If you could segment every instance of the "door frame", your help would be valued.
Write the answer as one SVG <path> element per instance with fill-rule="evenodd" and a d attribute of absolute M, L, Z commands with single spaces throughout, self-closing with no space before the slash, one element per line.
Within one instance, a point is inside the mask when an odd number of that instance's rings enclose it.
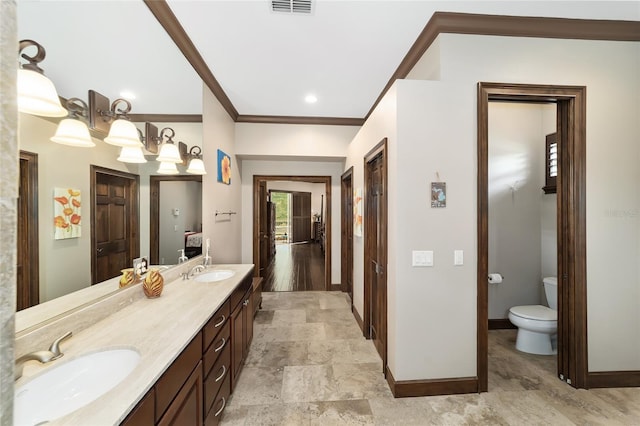
<path fill-rule="evenodd" d="M 150 178 L 150 245 L 149 261 L 151 265 L 159 265 L 159 244 L 160 222 L 160 183 L 170 181 L 189 181 L 202 182 L 202 175 L 152 175 Z"/>
<path fill-rule="evenodd" d="M 558 279 L 558 377 L 576 388 L 588 388 L 586 244 L 586 86 L 570 86 L 492 83 L 479 82 L 478 87 L 477 147 L 478 163 L 477 201 L 478 206 L 477 323 L 477 358 L 478 392 L 488 391 L 488 176 L 488 105 L 490 101 L 504 101 L 557 104 L 557 127 L 560 164 L 557 180 Z"/>
<path fill-rule="evenodd" d="M 128 195 L 131 202 L 126 217 L 129 235 L 129 252 L 134 259 L 140 256 L 139 208 L 139 175 L 90 164 L 90 194 L 91 210 L 90 214 L 91 226 L 91 269 L 92 285 L 96 283 L 96 252 L 97 248 L 96 235 L 96 214 L 95 216 L 97 198 L 95 189 L 97 181 L 97 175 L 102 174 L 126 179 L 129 181 L 128 188 Z"/>
<path fill-rule="evenodd" d="M 261 266 L 260 261 L 259 226 L 261 217 L 259 205 L 260 197 L 259 187 L 261 182 L 278 181 L 307 182 L 305 183 L 325 183 L 326 212 L 325 223 L 325 233 L 326 237 L 325 242 L 324 258 L 325 264 L 325 290 L 328 291 L 332 290 L 331 279 L 331 213 L 331 176 L 312 176 L 274 175 L 253 175 L 253 252 L 254 276 L 259 276 Z"/>
<path fill-rule="evenodd" d="M 346 282 L 351 282 L 351 287 L 353 284 L 353 225 L 354 221 L 353 214 L 353 165 L 341 175 L 341 290 L 349 294 L 349 289 Z M 353 288 L 351 288 L 350 299 L 351 307 L 353 310 Z M 351 210 L 347 209 L 348 201 L 351 200 Z M 347 279 L 349 274 L 351 274 L 351 280 Z"/>
<path fill-rule="evenodd" d="M 371 224 L 370 221 L 370 213 L 368 188 L 371 177 L 368 168 L 369 164 L 379 156 L 382 158 L 382 178 L 383 184 L 382 209 L 379 213 L 379 219 L 383 225 L 384 232 L 380 235 L 377 243 L 383 247 L 384 258 L 382 263 L 383 265 L 382 280 L 384 292 L 383 302 L 381 307 L 382 311 L 383 330 L 378 330 L 378 335 L 384 335 L 383 374 L 387 377 L 387 353 L 388 349 L 387 328 L 387 275 L 388 241 L 387 237 L 388 227 L 388 159 L 387 138 L 384 138 L 364 156 L 364 185 L 363 194 L 364 206 L 363 213 L 364 221 L 363 226 L 365 231 L 364 236 L 364 287 L 363 332 L 365 338 L 371 339 L 371 317 L 370 307 L 367 301 L 371 298 L 370 277 L 370 269 L 367 265 L 367 260 L 370 256 L 372 245 L 367 235 L 367 230 Z"/>
<path fill-rule="evenodd" d="M 27 186 L 27 196 L 25 200 L 21 200 L 26 204 L 26 214 L 22 215 L 18 218 L 18 223 L 26 221 L 26 238 L 22 240 L 17 241 L 17 252 L 22 253 L 21 257 L 27 266 L 23 265 L 21 269 L 21 274 L 22 280 L 27 275 L 28 288 L 23 288 L 27 293 L 26 301 L 27 307 L 39 304 L 39 239 L 38 178 L 38 154 L 21 150 L 19 153 L 19 171 L 20 185 L 24 182 Z M 17 294 L 18 299 L 22 296 Z"/>

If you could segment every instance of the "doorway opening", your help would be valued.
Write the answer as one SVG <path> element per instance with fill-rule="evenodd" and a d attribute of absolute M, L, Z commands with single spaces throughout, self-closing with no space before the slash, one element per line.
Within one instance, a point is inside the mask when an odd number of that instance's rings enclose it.
<path fill-rule="evenodd" d="M 586 256 L 586 139 L 586 88 L 578 86 L 560 86 L 488 83 L 478 83 L 478 224 L 477 329 L 478 356 L 477 360 L 478 392 L 488 391 L 488 279 L 489 269 L 488 166 L 488 131 L 489 101 L 540 103 L 556 103 L 556 114 L 557 146 L 559 158 L 557 181 L 557 269 L 558 283 L 557 294 L 558 301 L 557 376 L 576 388 L 587 388 L 587 355 Z"/>
<path fill-rule="evenodd" d="M 488 284 L 489 370 L 488 389 L 505 388 L 505 376 L 519 383 L 524 377 L 531 389 L 536 389 L 539 384 L 553 382 L 557 370 L 556 337 L 557 321 L 556 286 L 551 285 L 557 276 L 557 204 L 555 188 L 547 177 L 557 173 L 556 152 L 550 153 L 547 161 L 549 135 L 555 135 L 557 124 L 555 103 L 534 103 L 489 101 L 488 130 L 488 268 L 493 275 Z"/>
<path fill-rule="evenodd" d="M 154 265 L 165 264 L 169 265 L 177 263 L 179 255 L 178 250 L 185 249 L 185 255 L 189 258 L 202 254 L 202 185 L 202 175 L 182 175 L 180 176 L 150 176 L 150 263 Z"/>
<path fill-rule="evenodd" d="M 270 232 L 275 238 L 275 244 L 287 244 L 291 242 L 292 230 L 291 214 L 292 194 L 288 192 L 270 191 L 269 194 L 269 199 L 273 206 L 273 209 L 269 209 L 267 223 L 272 224 L 271 217 L 275 217 L 273 223 L 274 229 Z M 272 258 L 275 253 L 273 253 L 268 257 Z"/>
<path fill-rule="evenodd" d="M 331 290 L 331 176 L 268 176 L 254 175 L 254 192 L 253 261 L 255 265 L 254 274 L 263 277 L 263 291 Z"/>

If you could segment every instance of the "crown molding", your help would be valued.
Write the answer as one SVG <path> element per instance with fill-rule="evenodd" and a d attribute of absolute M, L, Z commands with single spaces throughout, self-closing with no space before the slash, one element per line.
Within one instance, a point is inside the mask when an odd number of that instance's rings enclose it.
<path fill-rule="evenodd" d="M 255 115 L 239 115 L 235 122 L 252 123 L 287 124 L 325 125 L 361 126 L 364 124 L 365 119 L 361 118 L 320 117 L 294 116 L 277 116 Z"/>
<path fill-rule="evenodd" d="M 201 114 L 128 114 L 127 116 L 134 122 L 172 122 L 195 123 L 199 123 L 203 122 Z"/>

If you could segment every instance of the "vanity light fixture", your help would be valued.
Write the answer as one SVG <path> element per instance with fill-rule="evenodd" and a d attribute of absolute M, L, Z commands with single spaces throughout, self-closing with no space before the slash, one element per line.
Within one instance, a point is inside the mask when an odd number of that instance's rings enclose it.
<path fill-rule="evenodd" d="M 188 156 L 191 158 L 186 172 L 191 174 L 204 175 L 206 174 L 205 166 L 201 158 L 201 154 L 202 150 L 199 146 L 193 146 L 189 151 Z"/>
<path fill-rule="evenodd" d="M 52 81 L 44 75 L 44 72 L 37 64 L 43 61 L 46 55 L 44 47 L 38 43 L 32 40 L 25 39 L 19 42 L 19 53 L 22 58 L 29 62 L 25 64 L 20 63 L 17 77 L 18 99 L 18 111 L 40 116 L 51 117 L 63 117 L 67 115 L 67 111 L 62 107 L 56 90 Z M 21 52 L 28 47 L 36 47 L 37 51 L 33 57 Z"/>
<path fill-rule="evenodd" d="M 120 154 L 116 161 L 127 163 L 145 163 L 147 162 L 142 151 L 142 147 L 125 146 L 121 148 Z"/>
<path fill-rule="evenodd" d="M 179 172 L 177 168 L 176 163 L 172 162 L 163 162 L 165 161 L 161 162 L 159 167 L 157 171 L 158 174 L 178 174 Z"/>
<path fill-rule="evenodd" d="M 119 98 L 110 104 L 108 98 L 93 90 L 89 90 L 89 120 L 90 128 L 108 134 L 104 139 L 106 143 L 117 146 L 132 146 L 137 147 L 142 145 L 137 129 L 133 123 L 128 118 L 127 114 L 131 109 L 131 103 L 125 99 Z"/>
<path fill-rule="evenodd" d="M 184 162 L 180 155 L 178 147 L 175 144 L 172 138 L 176 135 L 172 128 L 166 127 L 161 130 L 160 136 L 161 144 L 159 154 L 156 160 L 162 162 L 179 163 Z M 165 135 L 167 138 L 166 142 L 164 142 Z"/>
<path fill-rule="evenodd" d="M 79 117 L 87 117 L 87 112 L 88 108 L 85 102 L 78 98 L 70 98 L 66 103 L 66 107 L 69 113 L 68 117 L 60 121 L 56 130 L 56 134 L 49 139 L 54 142 L 65 145 L 77 147 L 94 147 L 95 145 L 91 138 L 88 127 Z"/>

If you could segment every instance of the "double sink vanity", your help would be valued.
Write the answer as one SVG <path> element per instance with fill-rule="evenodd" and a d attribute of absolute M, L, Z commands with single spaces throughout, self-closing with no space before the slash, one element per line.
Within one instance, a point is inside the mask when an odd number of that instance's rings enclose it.
<path fill-rule="evenodd" d="M 164 290 L 159 298 L 146 299 L 139 284 L 133 285 L 80 309 L 68 318 L 62 316 L 43 326 L 51 330 L 35 329 L 16 338 L 16 353 L 43 350 L 48 346 L 28 347 L 36 341 L 67 329 L 73 334 L 59 344 L 63 357 L 47 363 L 25 362 L 22 377 L 16 381 L 14 419 L 15 425 L 54 424 L 75 425 L 215 425 L 220 421 L 226 404 L 236 384 L 252 338 L 254 315 L 261 303 L 260 278 L 253 278 L 253 265 L 213 265 L 186 280 L 182 277 L 198 263 L 197 259 L 166 272 Z"/>

